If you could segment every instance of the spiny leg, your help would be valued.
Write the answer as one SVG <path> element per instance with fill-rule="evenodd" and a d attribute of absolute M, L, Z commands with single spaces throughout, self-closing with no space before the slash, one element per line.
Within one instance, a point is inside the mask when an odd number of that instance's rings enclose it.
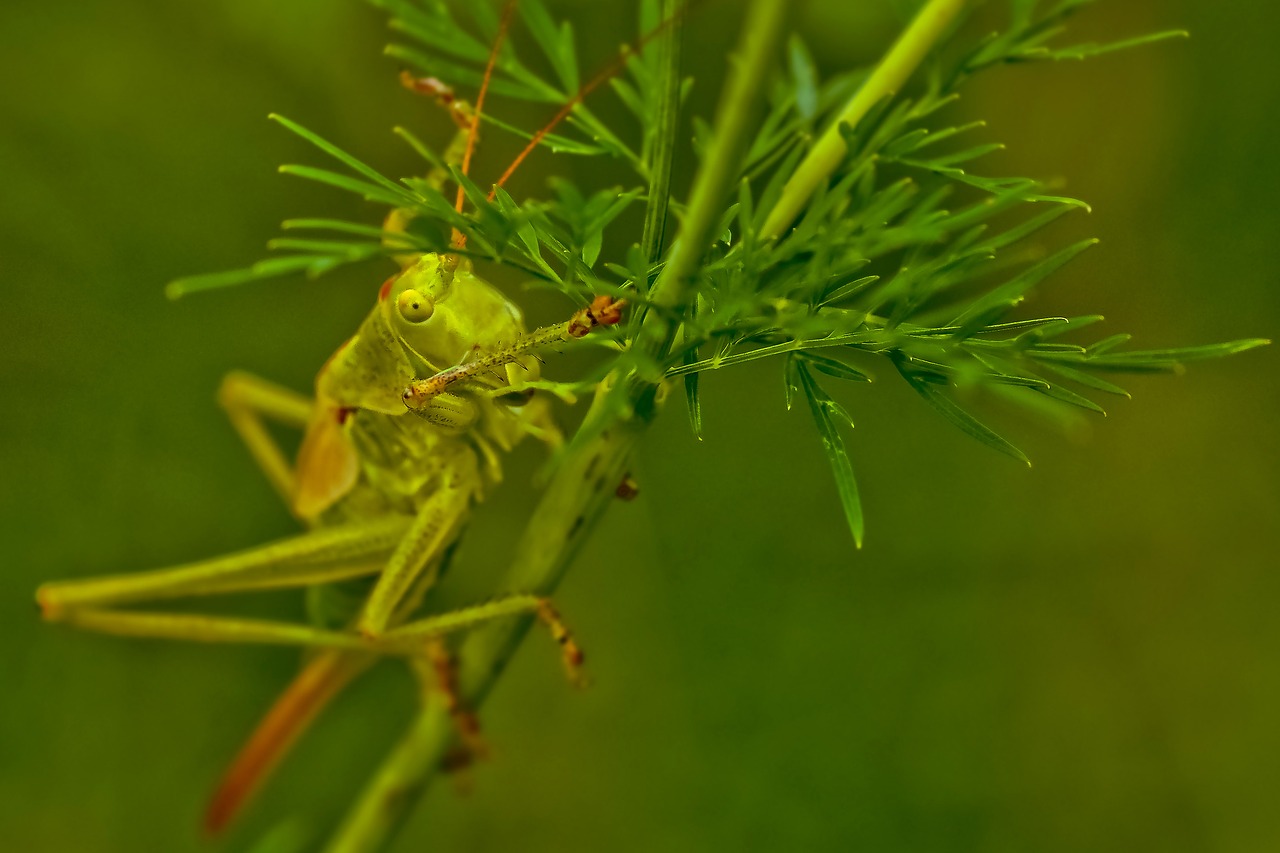
<path fill-rule="evenodd" d="M 526 594 L 512 594 L 487 602 L 421 618 L 389 630 L 379 638 L 379 644 L 387 649 L 406 650 L 416 644 L 475 627 L 493 620 L 533 613 L 546 626 L 552 638 L 561 648 L 562 657 L 569 680 L 577 686 L 585 683 L 581 670 L 585 655 L 549 598 Z"/>
<path fill-rule="evenodd" d="M 409 411 L 449 434 L 460 434 L 468 429 L 478 420 L 480 413 L 475 401 L 451 392 L 440 392 L 419 407 L 411 405 Z M 406 404 L 410 405 L 409 392 L 405 393 Z"/>
<path fill-rule="evenodd" d="M 221 832 L 333 697 L 372 665 L 381 654 L 408 655 L 425 689 L 440 690 L 465 747 L 454 756 L 456 761 L 485 756 L 487 750 L 481 736 L 478 718 L 461 703 L 456 685 L 456 669 L 442 639 L 448 634 L 462 631 L 494 619 L 536 613 L 560 645 L 570 680 L 578 686 L 586 682 L 580 676 L 583 654 L 548 599 L 530 595 L 512 595 L 486 603 L 419 619 L 392 629 L 374 641 L 340 633 L 315 631 L 317 642 L 304 645 L 332 645 L 319 650 L 269 710 L 223 776 L 206 812 L 205 827 L 209 833 Z M 443 556 L 432 563 L 397 612 L 392 622 L 400 622 L 419 605 L 426 575 L 438 575 Z M 284 626 L 280 634 L 246 638 L 242 628 L 238 639 L 260 642 L 289 642 L 300 638 L 300 626 Z M 103 614 L 120 617 L 153 617 L 149 614 Z M 270 630 L 269 626 L 253 622 L 254 631 Z M 348 646 L 356 642 L 358 650 Z"/>
<path fill-rule="evenodd" d="M 525 366 L 528 358 L 538 350 L 585 336 L 596 327 L 614 325 L 620 321 L 622 308 L 626 305 L 626 300 L 616 300 L 608 296 L 599 296 L 587 307 L 580 309 L 565 323 L 540 328 L 520 336 L 514 340 L 488 349 L 475 349 L 463 363 L 446 369 L 424 379 L 415 380 L 402 396 L 406 404 L 413 411 L 421 411 L 441 397 L 448 395 L 451 386 L 479 382 L 483 384 L 485 375 L 496 375 L 497 368 L 509 368 L 513 365 Z M 488 383 L 491 387 L 499 387 L 509 383 L 512 374 L 508 371 L 507 376 Z"/>
<path fill-rule="evenodd" d="M 75 627 L 123 636 L 184 640 L 193 642 L 286 645 L 355 652 L 362 655 L 385 654 L 412 657 L 418 655 L 425 644 L 429 647 L 448 634 L 460 632 L 492 620 L 535 612 L 561 647 L 566 670 L 572 682 L 581 683 L 580 669 L 584 655 L 548 599 L 526 595 L 513 595 L 501 599 L 424 618 L 390 630 L 374 638 L 300 624 L 267 620 L 145 611 L 125 611 L 78 608 L 65 611 L 60 620 Z"/>
<path fill-rule="evenodd" d="M 548 629 L 552 637 L 560 647 L 567 678 L 573 686 L 584 687 L 589 683 L 581 669 L 586 656 L 556 609 L 548 598 L 541 598 L 538 602 L 537 614 L 539 619 Z"/>
<path fill-rule="evenodd" d="M 367 637 L 376 637 L 386 630 L 395 612 L 429 566 L 439 563 L 432 559 L 441 554 L 455 539 L 466 517 L 480 477 L 472 465 L 460 469 L 448 472 L 435 492 L 426 500 L 394 551 L 374 586 L 357 621 L 357 630 Z"/>
<path fill-rule="evenodd" d="M 263 422 L 266 418 L 291 427 L 305 428 L 312 413 L 313 402 L 302 395 L 248 373 L 236 371 L 225 376 L 218 392 L 218 401 L 225 410 L 231 423 L 266 477 L 287 505 L 291 506 L 296 488 L 295 476 L 292 466 Z"/>
<path fill-rule="evenodd" d="M 418 620 L 382 635 L 381 642 L 396 647 L 409 643 L 422 647 L 426 654 L 416 660 L 420 682 L 425 686 L 430 682 L 440 692 L 468 755 L 482 758 L 487 756 L 488 748 L 482 736 L 478 717 L 462 702 L 458 686 L 456 663 L 444 642 L 444 636 L 495 619 L 533 612 L 548 628 L 552 636 L 560 646 L 570 680 L 576 687 L 586 684 L 579 669 L 585 657 L 548 598 L 518 594 Z"/>
<path fill-rule="evenodd" d="M 488 748 L 482 736 L 478 716 L 463 703 L 458 685 L 456 662 L 444 641 L 445 635 L 465 630 L 495 619 L 512 617 L 524 614 L 536 614 L 559 645 L 570 682 L 577 687 L 587 684 L 580 671 L 584 656 L 565 624 L 548 599 L 534 595 L 514 594 L 480 604 L 422 618 L 391 630 L 378 639 L 380 645 L 401 650 L 422 649 L 423 653 L 411 659 L 425 692 L 432 690 L 439 692 L 462 742 L 464 757 L 488 757 Z"/>
<path fill-rule="evenodd" d="M 89 606 L 58 608 L 55 619 L 71 626 L 114 635 L 211 643 L 285 645 L 406 656 L 418 655 L 423 639 L 462 630 L 484 621 L 531 608 L 501 607 L 494 609 L 483 606 L 474 614 L 468 610 L 418 622 L 416 630 L 403 637 L 389 631 L 376 638 L 362 637 L 354 633 L 289 622 L 197 614 L 103 609 Z M 434 577 L 438 575 L 442 559 L 432 560 L 393 616 L 392 624 L 400 624 L 419 606 Z M 375 565 L 379 569 L 386 559 L 385 553 Z"/>
<path fill-rule="evenodd" d="M 483 758 L 488 756 L 488 747 L 481 734 L 478 717 L 462 702 L 457 682 L 457 673 L 454 659 L 441 637 L 437 636 L 427 640 L 424 647 L 425 655 L 418 659 L 418 678 L 426 691 L 428 683 L 441 694 L 447 711 L 451 718 L 467 753 L 472 757 Z"/>
<path fill-rule="evenodd" d="M 192 614 L 79 608 L 66 611 L 59 620 L 73 627 L 120 636 L 216 643 L 282 645 L 368 651 L 372 644 L 354 635 L 322 629 L 307 625 L 276 621 Z"/>

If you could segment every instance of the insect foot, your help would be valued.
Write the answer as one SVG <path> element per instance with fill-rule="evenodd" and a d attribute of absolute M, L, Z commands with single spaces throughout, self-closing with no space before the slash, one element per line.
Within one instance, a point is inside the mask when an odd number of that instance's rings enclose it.
<path fill-rule="evenodd" d="M 626 299 L 616 300 L 607 295 L 600 295 L 595 297 L 589 306 L 576 312 L 569 322 L 567 333 L 570 337 L 579 338 L 584 336 L 597 326 L 605 326 L 617 324 L 621 319 L 621 313 L 626 304 Z"/>
<path fill-rule="evenodd" d="M 471 794 L 473 789 L 473 778 L 470 771 L 475 762 L 476 756 L 464 746 L 456 745 L 445 754 L 440 765 L 440 771 L 448 775 L 451 781 L 456 795 L 461 796 L 467 796 Z"/>
<path fill-rule="evenodd" d="M 41 618 L 47 622 L 58 622 L 62 616 L 62 608 L 57 605 L 49 591 L 49 584 L 44 584 L 37 588 L 35 599 Z"/>
<path fill-rule="evenodd" d="M 457 99 L 452 87 L 435 77 L 418 78 L 406 69 L 400 72 L 400 82 L 407 90 L 433 99 L 439 105 L 447 110 L 459 129 L 469 130 L 474 113 L 473 108 L 466 102 Z"/>
<path fill-rule="evenodd" d="M 426 657 L 434 676 L 435 688 L 439 691 L 464 747 L 471 758 L 486 759 L 490 753 L 489 747 L 482 735 L 478 718 L 462 701 L 458 690 L 456 661 L 441 638 L 435 637 L 426 642 Z M 461 764 L 455 756 L 455 763 Z"/>
<path fill-rule="evenodd" d="M 464 366 L 459 366 L 447 369 L 425 380 L 419 380 L 404 391 L 402 397 L 407 407 L 415 411 L 423 408 L 430 402 L 441 394 L 453 383 L 476 372 Z"/>
<path fill-rule="evenodd" d="M 537 613 L 538 617 L 549 630 L 553 639 L 560 645 L 567 678 L 574 687 L 584 688 L 590 685 L 590 679 L 582 670 L 585 659 L 585 654 L 575 640 L 572 634 L 548 598 L 542 598 L 538 600 Z"/>

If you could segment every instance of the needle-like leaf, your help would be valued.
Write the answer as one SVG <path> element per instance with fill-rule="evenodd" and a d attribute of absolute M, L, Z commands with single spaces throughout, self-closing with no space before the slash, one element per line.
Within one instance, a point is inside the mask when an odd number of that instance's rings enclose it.
<path fill-rule="evenodd" d="M 860 550 L 864 541 L 865 523 L 859 492 L 851 463 L 837 421 L 842 421 L 852 427 L 853 423 L 847 412 L 826 394 L 817 383 L 806 365 L 797 357 L 793 356 L 788 360 L 795 365 L 795 374 L 806 397 L 836 482 L 837 491 L 855 546 Z"/>

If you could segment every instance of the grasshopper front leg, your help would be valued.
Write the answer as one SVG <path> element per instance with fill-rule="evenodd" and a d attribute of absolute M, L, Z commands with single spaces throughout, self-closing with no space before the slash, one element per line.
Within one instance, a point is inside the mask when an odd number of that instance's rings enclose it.
<path fill-rule="evenodd" d="M 356 624 L 357 631 L 365 637 L 376 638 L 384 632 L 401 603 L 415 586 L 429 588 L 436 578 L 429 576 L 431 566 L 439 566 L 433 559 L 442 553 L 456 538 L 467 517 L 472 502 L 479 492 L 481 482 L 478 470 L 470 457 L 460 457 L 457 463 L 445 471 L 434 493 L 424 501 L 412 523 L 387 562 L 367 600 Z"/>
<path fill-rule="evenodd" d="M 474 400 L 455 393 L 444 392 L 436 395 L 423 406 L 409 408 L 412 413 L 449 434 L 460 434 L 476 423 L 480 415 L 479 408 Z M 406 405 L 409 402 L 406 394 Z"/>

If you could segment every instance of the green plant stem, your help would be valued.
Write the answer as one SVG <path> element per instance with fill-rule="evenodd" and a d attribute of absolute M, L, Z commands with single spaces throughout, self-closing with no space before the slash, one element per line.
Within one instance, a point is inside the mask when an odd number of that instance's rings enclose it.
<path fill-rule="evenodd" d="M 761 236 L 766 239 L 778 236 L 798 215 L 820 184 L 827 180 L 845 157 L 848 149 L 839 128 L 845 123 L 854 126 L 883 98 L 896 94 L 965 6 L 968 0 L 931 0 L 923 8 L 810 151 L 787 182 L 780 197 L 766 220 Z"/>
<path fill-rule="evenodd" d="M 627 417 L 615 417 L 589 441 L 577 448 L 561 463 L 529 521 L 501 590 L 551 594 L 578 550 L 605 511 L 629 466 L 632 449 L 656 412 L 657 386 L 649 384 L 635 387 Z M 692 200 L 671 257 L 655 285 L 663 304 L 679 311 L 687 284 L 710 239 L 719 204 L 739 172 L 749 116 L 759 100 L 758 85 L 781 35 L 786 0 L 754 0 L 746 22 L 738 55 L 739 73 L 727 85 L 718 115 L 716 144 L 696 180 Z M 329 853 L 373 853 L 384 850 L 429 782 L 455 737 L 455 727 L 438 693 L 429 698 L 408 731 L 376 773 L 330 843 Z M 496 621 L 469 634 L 459 653 L 459 693 L 470 708 L 480 706 L 531 625 L 531 617 Z M 656 350 L 671 344 L 669 322 L 652 311 L 641 328 Z M 592 410 L 606 407 L 606 397 L 627 377 L 611 375 L 597 395 Z"/>
<path fill-rule="evenodd" d="M 777 0 L 756 0 L 749 10 L 738 51 L 731 61 L 729 76 L 716 116 L 715 135 L 696 177 L 678 240 L 673 245 L 665 265 L 650 294 L 650 303 L 661 309 L 679 309 L 687 303 L 689 286 L 709 244 L 722 208 L 720 203 L 738 177 L 743 154 L 749 143 L 748 124 L 760 103 L 764 76 L 771 64 L 771 56 L 780 38 L 787 6 Z M 668 310 L 647 312 L 633 346 L 651 355 L 665 353 L 670 348 L 676 329 Z"/>

